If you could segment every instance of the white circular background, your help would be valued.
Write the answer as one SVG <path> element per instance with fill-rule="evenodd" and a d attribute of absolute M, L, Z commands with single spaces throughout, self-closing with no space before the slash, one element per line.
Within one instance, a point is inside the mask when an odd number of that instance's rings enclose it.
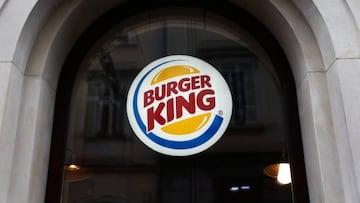
<path fill-rule="evenodd" d="M 132 83 L 129 90 L 127 100 L 127 112 L 130 125 L 139 139 L 146 145 L 157 152 L 168 155 L 177 156 L 185 156 L 195 154 L 205 150 L 217 142 L 225 131 L 230 121 L 232 110 L 232 99 L 229 87 L 222 76 L 214 67 L 200 59 L 191 56 L 183 55 L 174 55 L 161 58 L 154 61 L 145 67 L 136 77 Z M 146 126 L 146 109 L 142 108 L 143 104 L 143 92 L 151 88 L 150 82 L 158 72 L 165 68 L 177 65 L 181 65 L 194 67 L 200 71 L 199 75 L 209 75 L 211 78 L 210 82 L 212 86 L 211 89 L 215 91 L 215 96 L 216 104 L 215 108 L 211 110 L 211 117 L 207 124 L 201 129 L 188 135 L 182 136 L 175 136 L 168 134 L 155 127 L 152 132 L 163 139 L 174 141 L 184 141 L 193 139 L 205 132 L 212 122 L 220 110 L 223 113 L 220 115 L 223 119 L 221 126 L 211 139 L 195 147 L 184 149 L 177 149 L 165 147 L 154 142 L 140 129 L 135 117 L 133 107 L 133 100 L 135 91 L 141 79 L 150 71 L 150 73 L 145 78 L 139 89 L 138 99 L 136 103 L 138 106 L 138 110 L 142 121 Z M 198 115 L 206 112 L 201 112 L 201 110 L 197 109 L 195 115 Z M 203 89 L 197 89 L 196 93 Z M 184 94 L 180 92 L 176 96 Z M 175 78 L 171 78 L 171 80 L 176 80 L 176 76 Z M 188 77 L 194 76 L 191 73 Z M 157 67 L 152 71 L 151 71 L 154 67 Z M 185 77 L 181 75 L 180 78 Z M 186 115 L 184 110 L 184 117 Z"/>

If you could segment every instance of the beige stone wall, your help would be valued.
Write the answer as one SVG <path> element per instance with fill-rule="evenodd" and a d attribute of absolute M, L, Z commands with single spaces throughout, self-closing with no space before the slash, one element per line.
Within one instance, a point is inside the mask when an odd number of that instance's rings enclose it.
<path fill-rule="evenodd" d="M 307 172 L 311 202 L 332 203 L 346 202 L 347 203 L 360 202 L 360 148 L 356 146 L 360 145 L 360 110 L 357 106 L 360 101 L 360 1 L 354 0 L 231 0 L 250 12 L 266 25 L 279 41 L 287 56 L 293 71 L 296 83 Z M 57 1 L 35 0 L 0 0 L 0 165 L 0 203 L 18 203 L 27 202 L 36 203 L 44 201 L 55 95 L 61 66 L 67 54 L 80 33 L 98 16 L 120 2 L 113 0 L 102 1 L 70 0 Z"/>

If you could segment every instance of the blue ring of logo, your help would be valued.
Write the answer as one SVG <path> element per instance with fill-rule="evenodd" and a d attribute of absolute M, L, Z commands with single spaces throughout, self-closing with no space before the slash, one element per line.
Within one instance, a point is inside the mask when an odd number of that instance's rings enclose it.
<path fill-rule="evenodd" d="M 137 105 L 138 97 L 139 90 L 145 78 L 153 71 L 162 65 L 172 62 L 177 61 L 187 61 L 183 60 L 177 59 L 179 60 L 172 60 L 164 62 L 154 67 L 143 76 L 140 80 L 138 84 L 134 93 L 133 104 L 133 109 L 136 121 L 142 132 L 151 140 L 157 144 L 164 147 L 172 149 L 188 149 L 193 148 L 199 146 L 208 141 L 214 136 L 219 129 L 223 121 L 223 117 L 216 115 L 212 123 L 208 129 L 204 133 L 197 137 L 193 139 L 184 141 L 175 141 L 169 140 L 162 138 L 155 134 L 151 132 L 147 133 L 146 127 L 141 118 L 139 114 Z"/>

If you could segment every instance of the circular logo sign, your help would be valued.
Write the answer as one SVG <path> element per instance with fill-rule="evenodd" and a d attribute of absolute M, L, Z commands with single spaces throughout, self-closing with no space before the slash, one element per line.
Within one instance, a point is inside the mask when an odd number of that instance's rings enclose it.
<path fill-rule="evenodd" d="M 229 123 L 232 111 L 232 99 L 230 91 L 224 79 L 218 71 L 209 64 L 199 59 L 190 56 L 180 55 L 175 55 L 158 59 L 146 66 L 137 76 L 130 87 L 127 99 L 127 112 L 131 127 L 140 140 L 149 147 L 158 152 L 169 155 L 176 156 L 183 156 L 195 154 L 205 150 L 214 144 L 222 135 L 226 129 Z"/>

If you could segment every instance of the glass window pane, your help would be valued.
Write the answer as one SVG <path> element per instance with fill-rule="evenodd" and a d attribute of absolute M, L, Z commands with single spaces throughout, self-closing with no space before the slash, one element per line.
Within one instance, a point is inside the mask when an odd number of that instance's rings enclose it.
<path fill-rule="evenodd" d="M 187 17 L 167 14 L 157 18 L 136 22 L 126 23 L 116 26 L 95 43 L 82 63 L 75 84 L 72 98 L 66 152 L 65 166 L 75 164 L 81 168 L 65 169 L 62 193 L 62 202 L 81 203 L 123 203 L 191 203 L 274 202 L 278 203 L 292 202 L 291 185 L 280 185 L 272 178 L 265 175 L 263 171 L 265 167 L 280 160 L 286 147 L 286 137 L 287 127 L 282 94 L 272 66 L 258 44 L 245 32 L 222 19 L 211 15 L 201 18 L 196 15 Z M 150 62 L 161 57 L 176 54 L 190 55 L 203 59 L 219 70 L 228 83 L 232 93 L 234 107 L 230 126 L 218 143 L 206 151 L 189 157 L 174 157 L 162 155 L 152 151 L 136 138 L 129 125 L 126 113 L 126 98 L 129 87 L 137 73 Z"/>

